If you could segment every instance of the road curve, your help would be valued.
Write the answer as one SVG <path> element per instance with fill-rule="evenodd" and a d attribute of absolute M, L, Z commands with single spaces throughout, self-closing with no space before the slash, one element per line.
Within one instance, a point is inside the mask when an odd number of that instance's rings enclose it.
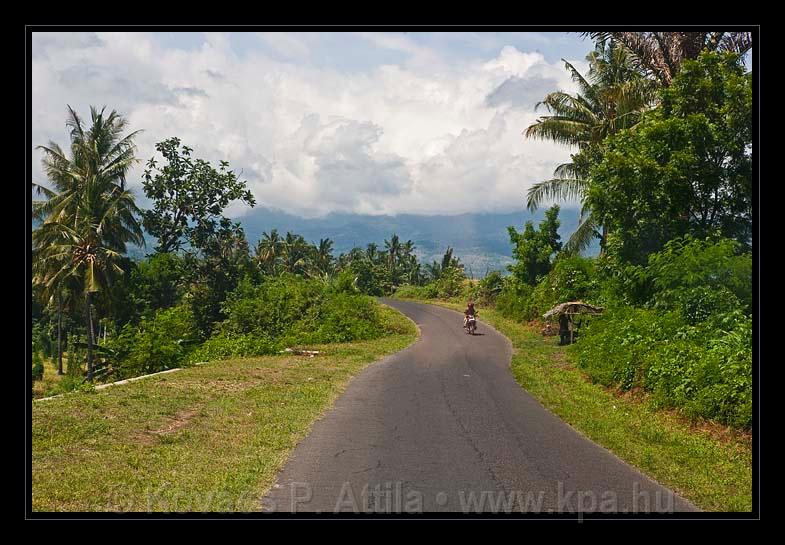
<path fill-rule="evenodd" d="M 262 501 L 262 511 L 338 513 L 497 512 L 676 512 L 697 510 L 694 506 L 645 476 L 571 428 L 546 409 L 516 383 L 510 371 L 512 348 L 507 338 L 480 321 L 477 336 L 466 335 L 461 326 L 461 314 L 435 306 L 383 299 L 383 303 L 398 309 L 418 324 L 422 337 L 410 347 L 365 369 L 351 381 L 344 393 L 293 452 L 270 492 Z"/>

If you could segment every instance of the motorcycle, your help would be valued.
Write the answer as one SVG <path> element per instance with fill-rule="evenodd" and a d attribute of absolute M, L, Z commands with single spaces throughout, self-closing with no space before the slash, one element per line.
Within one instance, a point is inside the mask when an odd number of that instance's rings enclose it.
<path fill-rule="evenodd" d="M 476 330 L 476 319 L 474 315 L 469 315 L 466 320 L 466 324 L 464 327 L 467 333 L 474 335 L 474 334 Z"/>

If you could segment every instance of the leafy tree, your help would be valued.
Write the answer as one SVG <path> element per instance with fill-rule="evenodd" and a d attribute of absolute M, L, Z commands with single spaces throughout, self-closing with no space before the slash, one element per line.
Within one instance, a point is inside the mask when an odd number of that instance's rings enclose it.
<path fill-rule="evenodd" d="M 558 231 L 560 223 L 558 219 L 559 207 L 555 205 L 546 211 L 545 217 L 539 225 L 539 229 L 535 229 L 532 220 L 526 222 L 523 232 L 518 232 L 513 226 L 507 227 L 513 248 L 513 257 L 517 262 L 507 267 L 519 281 L 532 285 L 537 283 L 538 278 L 548 273 L 552 265 L 552 257 L 561 250 L 562 245 Z"/>
<path fill-rule="evenodd" d="M 202 243 L 203 248 L 201 257 L 189 252 L 185 256 L 184 270 L 188 271 L 189 290 L 187 296 L 200 334 L 204 339 L 210 335 L 215 324 L 224 319 L 223 304 L 228 294 L 233 291 L 244 277 L 253 278 L 257 269 L 250 255 L 249 246 L 239 223 L 232 223 L 228 218 L 222 218 L 218 229 L 209 238 Z"/>
<path fill-rule="evenodd" d="M 602 223 L 618 233 L 622 260 L 644 265 L 648 254 L 660 250 L 668 240 L 689 233 L 701 239 L 712 234 L 733 238 L 745 246 L 751 245 L 751 208 L 752 186 L 751 141 L 751 79 L 740 64 L 738 56 L 731 54 L 703 53 L 698 60 L 684 62 L 682 71 L 663 94 L 662 105 L 633 130 L 623 131 L 607 140 L 601 161 L 592 167 L 587 201 Z"/>
<path fill-rule="evenodd" d="M 157 252 L 169 252 L 179 250 L 187 243 L 193 248 L 200 249 L 214 234 L 223 218 L 222 212 L 232 201 L 239 200 L 253 207 L 256 201 L 244 181 L 239 180 L 226 161 L 221 161 L 218 170 L 202 159 L 191 159 L 192 148 L 181 146 L 180 140 L 175 137 L 156 143 L 156 150 L 163 155 L 167 163 L 161 168 L 153 157 L 148 162 L 143 177 L 144 194 L 154 202 L 154 208 L 144 212 L 144 225 L 146 230 L 158 239 Z"/>
<path fill-rule="evenodd" d="M 658 81 L 664 86 L 669 86 L 676 77 L 685 61 L 697 59 L 703 51 L 729 52 L 742 56 L 753 47 L 752 34 L 748 32 L 721 32 L 589 32 L 584 34 L 598 40 L 614 40 L 624 47 L 635 66 L 642 73 Z"/>
<path fill-rule="evenodd" d="M 148 315 L 160 309 L 172 307 L 178 303 L 183 294 L 185 273 L 183 256 L 176 253 L 156 253 L 139 262 L 130 274 L 132 304 L 140 315 Z"/>
<path fill-rule="evenodd" d="M 528 190 L 527 207 L 532 211 L 549 199 L 582 200 L 581 223 L 567 243 L 565 251 L 576 253 L 586 248 L 596 236 L 601 236 L 601 250 L 605 250 L 605 235 L 599 232 L 601 226 L 585 201 L 588 169 L 598 158 L 598 147 L 604 138 L 622 129 L 635 126 L 655 99 L 656 87 L 633 68 L 627 51 L 612 41 L 599 40 L 594 51 L 587 56 L 590 68 L 587 78 L 581 75 L 573 65 L 565 61 L 565 66 L 581 90 L 574 96 L 561 91 L 550 93 L 537 106 L 545 105 L 551 115 L 542 116 L 524 132 L 526 137 L 543 139 L 578 147 L 578 152 L 572 156 L 572 161 L 558 166 L 554 173 L 554 178 L 536 183 Z"/>

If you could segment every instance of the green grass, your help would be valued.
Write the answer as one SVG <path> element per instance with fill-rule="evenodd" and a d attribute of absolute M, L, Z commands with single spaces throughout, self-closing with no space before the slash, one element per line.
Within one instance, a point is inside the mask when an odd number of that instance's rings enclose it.
<path fill-rule="evenodd" d="M 295 445 L 305 436 L 315 420 L 331 405 L 353 375 L 375 360 L 407 347 L 418 336 L 414 323 L 388 307 L 383 307 L 389 336 L 377 340 L 312 347 L 323 352 L 316 357 L 272 356 L 216 362 L 91 393 L 69 393 L 64 397 L 32 403 L 32 506 L 34 511 L 259 511 L 260 501 Z"/>
<path fill-rule="evenodd" d="M 42 379 L 33 382 L 33 398 L 39 398 L 60 393 L 58 389 L 58 384 L 65 375 L 58 375 L 56 358 L 43 358 L 44 367 L 44 371 Z M 63 368 L 66 369 L 67 363 L 67 355 L 63 355 Z"/>
<path fill-rule="evenodd" d="M 558 337 L 542 337 L 537 329 L 511 320 L 490 309 L 478 308 L 480 317 L 510 339 L 515 349 L 511 365 L 515 380 L 546 407 L 578 431 L 659 482 L 675 491 L 702 509 L 710 511 L 752 511 L 752 440 L 750 435 L 727 427 L 705 422 L 692 422 L 671 411 L 656 410 L 645 395 L 622 396 L 591 382 L 573 363 L 570 347 L 558 347 Z M 419 302 L 434 304 L 461 311 L 463 304 L 428 300 Z"/>

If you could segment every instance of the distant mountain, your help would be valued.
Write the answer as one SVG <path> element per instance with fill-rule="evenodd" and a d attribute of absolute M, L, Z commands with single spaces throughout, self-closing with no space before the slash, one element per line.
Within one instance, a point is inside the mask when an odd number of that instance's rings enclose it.
<path fill-rule="evenodd" d="M 382 248 L 385 239 L 396 233 L 403 242 L 410 239 L 415 243 L 417 256 L 425 262 L 440 260 L 448 246 L 454 247 L 454 253 L 466 266 L 466 271 L 476 277 L 483 277 L 488 270 L 503 269 L 511 262 L 511 247 L 507 227 L 513 225 L 520 231 L 527 220 L 533 220 L 537 225 L 544 217 L 544 209 L 533 214 L 523 211 L 505 214 L 486 213 L 432 216 L 404 214 L 395 216 L 377 216 L 333 213 L 321 218 L 306 219 L 279 210 L 256 207 L 240 219 L 249 242 L 253 246 L 263 233 L 276 228 L 282 235 L 289 231 L 300 234 L 308 240 L 317 243 L 320 238 L 330 238 L 334 243 L 335 254 L 348 251 L 355 246 L 365 247 L 369 243 L 374 242 Z M 560 214 L 561 225 L 559 232 L 564 241 L 578 226 L 579 213 L 577 209 L 563 208 Z M 600 245 L 596 243 L 586 251 L 587 255 L 597 255 Z"/>
<path fill-rule="evenodd" d="M 426 263 L 441 259 L 448 246 L 452 247 L 455 255 L 465 264 L 467 273 L 477 278 L 492 270 L 505 270 L 506 265 L 512 263 L 510 242 L 507 227 L 513 225 L 520 231 L 527 220 L 533 220 L 537 225 L 544 217 L 544 210 L 539 210 L 533 214 L 523 211 L 505 214 L 486 213 L 431 216 L 405 214 L 394 216 L 377 216 L 333 213 L 321 218 L 302 218 L 279 210 L 257 207 L 239 219 L 252 248 L 265 232 L 276 229 L 283 235 L 288 231 L 302 235 L 306 240 L 316 243 L 322 238 L 330 238 L 334 243 L 334 255 L 347 252 L 356 246 L 363 247 L 374 241 L 381 249 L 394 232 L 404 242 L 411 239 L 415 243 L 417 258 Z M 578 225 L 579 213 L 577 209 L 563 208 L 560 214 L 561 225 L 559 232 L 563 240 L 568 239 Z M 128 256 L 139 260 L 154 250 L 157 240 L 145 233 L 147 249 L 129 245 Z M 587 250 L 586 255 L 596 255 L 600 249 L 597 241 Z"/>

